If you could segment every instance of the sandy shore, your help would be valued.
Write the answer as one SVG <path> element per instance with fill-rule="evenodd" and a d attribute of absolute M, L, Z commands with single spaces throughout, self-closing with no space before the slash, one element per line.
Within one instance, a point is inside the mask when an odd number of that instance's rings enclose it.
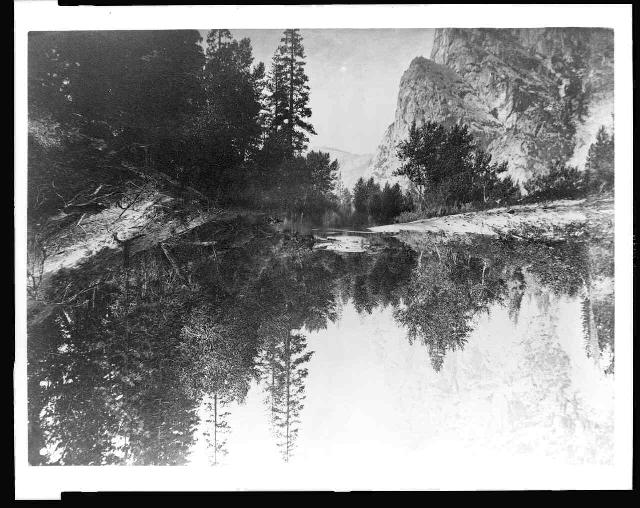
<path fill-rule="evenodd" d="M 494 237 L 509 236 L 528 238 L 554 238 L 569 226 L 587 226 L 591 223 L 612 223 L 614 214 L 613 198 L 609 196 L 602 198 L 595 198 L 575 200 L 566 200 L 498 208 L 489 210 L 437 217 L 410 222 L 371 227 L 371 231 L 390 234 L 406 232 L 423 233 L 431 233 L 448 236 L 476 234 Z"/>

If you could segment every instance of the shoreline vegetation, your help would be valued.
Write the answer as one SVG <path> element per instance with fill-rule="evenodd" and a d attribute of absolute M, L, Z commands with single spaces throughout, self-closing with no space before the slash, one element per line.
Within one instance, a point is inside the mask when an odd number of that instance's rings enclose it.
<path fill-rule="evenodd" d="M 479 235 L 496 238 L 532 241 L 560 241 L 590 235 L 599 237 L 613 237 L 614 201 L 611 194 L 579 199 L 567 199 L 517 205 L 423 219 L 407 222 L 369 227 L 372 232 L 387 234 L 432 234 L 446 238 L 456 236 Z"/>
<path fill-rule="evenodd" d="M 612 211 L 614 136 L 601 127 L 583 170 L 557 162 L 547 172 L 521 184 L 508 177 L 508 164 L 493 162 L 464 124 L 449 127 L 433 122 L 412 126 L 408 138 L 396 147 L 402 164 L 395 174 L 409 179 L 408 189 L 361 178 L 348 190 L 338 180 L 339 165 L 328 153 L 307 150 L 309 135 L 313 135 L 303 39 L 298 29 L 286 29 L 268 69 L 262 62 L 254 63 L 250 39 L 235 40 L 229 30 L 211 30 L 204 44 L 198 31 L 33 32 L 29 39 L 28 284 L 30 298 L 39 299 L 40 287 L 49 275 L 110 253 L 122 253 L 122 258 L 155 246 L 207 222 L 250 216 L 273 223 L 285 220 L 327 227 L 367 228 L 385 233 L 413 230 L 502 234 L 515 222 L 521 225 L 512 234 L 523 236 L 522 228 L 531 226 L 530 238 L 567 223 L 582 224 L 592 205 Z"/>

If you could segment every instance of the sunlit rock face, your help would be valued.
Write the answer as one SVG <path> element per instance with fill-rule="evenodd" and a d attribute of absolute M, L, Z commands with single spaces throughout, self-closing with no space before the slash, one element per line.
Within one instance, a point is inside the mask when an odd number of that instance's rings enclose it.
<path fill-rule="evenodd" d="M 583 167 L 589 149 L 601 124 L 611 130 L 613 123 L 613 31 L 607 29 L 560 28 L 534 29 L 437 29 L 430 59 L 419 57 L 414 59 L 401 79 L 395 119 L 386 131 L 370 169 L 377 179 L 397 181 L 392 172 L 401 165 L 395 154 L 397 143 L 406 138 L 412 122 L 420 125 L 426 121 L 435 121 L 450 125 L 457 123 L 467 124 L 482 146 L 490 152 L 496 161 L 508 161 L 510 175 L 521 183 L 533 175 L 545 172 L 552 161 L 558 160 Z"/>

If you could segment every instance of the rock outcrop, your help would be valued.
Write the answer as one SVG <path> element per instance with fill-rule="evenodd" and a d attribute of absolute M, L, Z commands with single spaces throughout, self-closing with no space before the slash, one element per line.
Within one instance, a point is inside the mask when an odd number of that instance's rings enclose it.
<path fill-rule="evenodd" d="M 436 29 L 430 60 L 420 56 L 413 60 L 401 79 L 395 119 L 386 131 L 369 171 L 375 178 L 385 181 L 401 181 L 392 173 L 400 164 L 395 155 L 397 143 L 406 138 L 412 122 L 419 125 L 428 120 L 449 124 L 466 123 L 486 150 L 498 161 L 508 161 L 510 175 L 521 183 L 533 175 L 545 172 L 555 159 L 579 166 L 584 165 L 588 149 L 602 124 L 612 131 L 613 123 L 613 30 L 590 28 L 539 28 L 533 29 Z"/>

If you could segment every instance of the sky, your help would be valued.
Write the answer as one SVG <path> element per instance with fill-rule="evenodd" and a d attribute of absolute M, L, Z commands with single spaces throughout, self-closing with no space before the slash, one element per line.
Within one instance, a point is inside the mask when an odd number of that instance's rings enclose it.
<path fill-rule="evenodd" d="M 310 147 L 330 147 L 358 154 L 374 153 L 388 125 L 393 121 L 401 76 L 408 67 L 412 59 L 418 56 L 429 57 L 433 40 L 433 29 L 301 29 L 305 49 L 310 89 L 311 121 L 318 135 L 310 137 Z M 245 37 L 251 38 L 255 63 L 262 60 L 269 70 L 271 59 L 281 39 L 282 30 L 254 30 L 232 30 L 232 35 L 238 39 Z M 205 41 L 207 30 L 200 30 Z"/>

